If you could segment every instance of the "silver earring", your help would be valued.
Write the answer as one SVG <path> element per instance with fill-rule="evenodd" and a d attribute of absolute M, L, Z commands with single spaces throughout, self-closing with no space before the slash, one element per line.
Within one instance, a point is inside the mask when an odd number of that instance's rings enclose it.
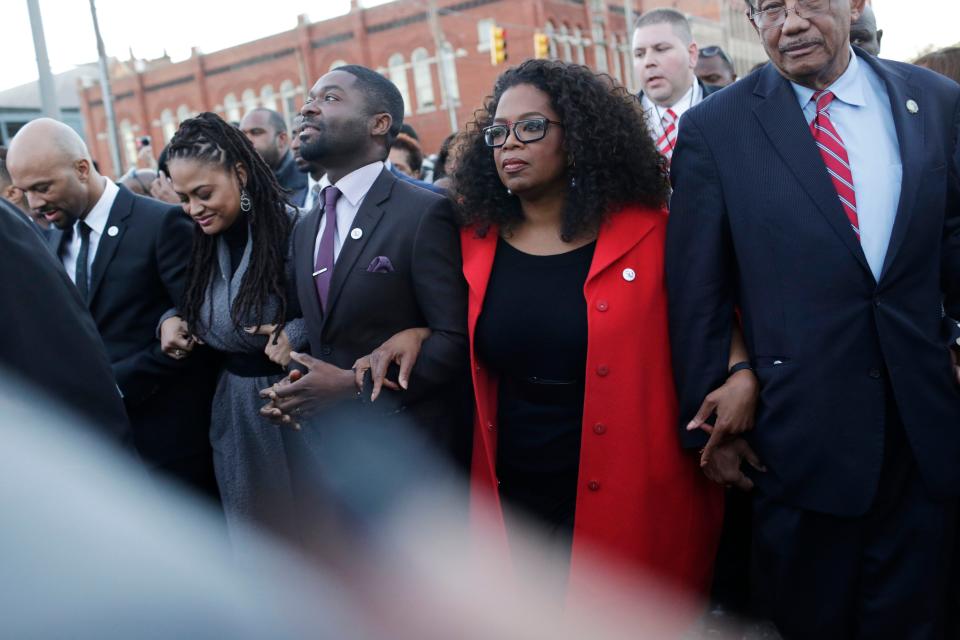
<path fill-rule="evenodd" d="M 240 202 L 240 209 L 244 212 L 249 212 L 252 207 L 252 203 L 248 194 L 245 189 L 241 191 Z"/>

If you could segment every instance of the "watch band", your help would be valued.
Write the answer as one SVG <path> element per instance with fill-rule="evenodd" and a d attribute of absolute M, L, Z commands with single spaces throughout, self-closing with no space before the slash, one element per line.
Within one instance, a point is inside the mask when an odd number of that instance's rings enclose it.
<path fill-rule="evenodd" d="M 742 361 L 737 363 L 730 367 L 728 372 L 728 376 L 731 376 L 736 373 L 743 370 L 748 370 L 753 371 L 753 367 L 749 361 Z"/>

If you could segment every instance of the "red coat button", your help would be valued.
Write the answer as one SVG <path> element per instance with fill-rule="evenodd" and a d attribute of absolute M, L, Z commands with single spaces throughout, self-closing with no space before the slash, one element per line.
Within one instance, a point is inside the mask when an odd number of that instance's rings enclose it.
<path fill-rule="evenodd" d="M 607 429 L 606 425 L 602 423 L 598 423 L 593 426 L 594 433 L 598 435 L 602 435 L 606 433 Z"/>
<path fill-rule="evenodd" d="M 596 307 L 599 311 L 603 312 L 607 311 L 609 307 L 608 302 L 604 300 L 601 300 L 597 302 Z"/>
<path fill-rule="evenodd" d="M 592 480 L 588 482 L 588 487 L 590 491 L 599 491 L 600 487 L 600 482 L 596 480 Z"/>
<path fill-rule="evenodd" d="M 493 431 L 494 429 L 494 425 L 492 422 L 488 422 L 487 427 L 489 431 Z"/>
<path fill-rule="evenodd" d="M 598 375 L 602 377 L 607 376 L 609 372 L 609 370 L 608 366 L 604 365 L 599 365 L 596 371 Z"/>

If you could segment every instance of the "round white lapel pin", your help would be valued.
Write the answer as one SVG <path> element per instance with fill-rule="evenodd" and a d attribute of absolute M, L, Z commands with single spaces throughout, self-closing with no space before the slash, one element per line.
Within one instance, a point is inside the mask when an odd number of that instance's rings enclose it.
<path fill-rule="evenodd" d="M 622 276 L 625 281 L 630 282 L 634 281 L 636 277 L 636 273 L 632 268 L 627 268 L 622 271 Z"/>
<path fill-rule="evenodd" d="M 359 240 L 362 237 L 363 233 L 362 229 L 358 228 L 353 228 L 350 233 L 350 237 L 355 240 Z"/>
<path fill-rule="evenodd" d="M 919 106 L 917 102 L 913 99 L 909 99 L 906 103 L 906 107 L 908 111 L 912 114 L 917 114 L 919 111 Z"/>
<path fill-rule="evenodd" d="M 116 237 L 119 233 L 119 228 L 116 226 L 110 226 L 107 230 L 107 235 L 111 237 Z"/>

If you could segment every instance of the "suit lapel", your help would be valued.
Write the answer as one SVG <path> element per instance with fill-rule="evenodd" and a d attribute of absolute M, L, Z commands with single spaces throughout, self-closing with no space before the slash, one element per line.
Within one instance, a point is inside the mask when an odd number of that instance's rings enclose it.
<path fill-rule="evenodd" d="M 367 193 L 350 229 L 339 229 L 343 235 L 341 249 L 333 270 L 325 318 L 329 316 L 334 307 L 356 262 L 385 212 L 382 206 L 389 198 L 396 179 L 385 167 Z M 351 231 L 359 229 L 361 233 L 359 238 L 354 238 Z"/>
<path fill-rule="evenodd" d="M 315 266 L 314 255 L 314 249 L 322 211 L 321 205 L 316 205 L 299 226 L 294 248 L 296 277 L 298 296 L 303 314 L 308 326 L 318 327 L 322 324 L 323 314 L 319 302 L 313 274 Z"/>
<path fill-rule="evenodd" d="M 598 235 L 592 263 L 587 278 L 585 286 L 612 264 L 633 248 L 654 228 L 655 220 L 649 213 L 645 215 L 638 209 L 631 206 L 611 216 L 603 225 Z"/>
<path fill-rule="evenodd" d="M 97 250 L 91 269 L 91 283 L 88 304 L 92 305 L 99 287 L 103 279 L 106 269 L 113 258 L 126 231 L 126 219 L 132 212 L 134 204 L 134 195 L 124 187 L 120 187 L 109 214 L 107 222 L 99 239 Z M 114 226 L 117 230 L 116 234 L 111 234 L 111 230 Z"/>
<path fill-rule="evenodd" d="M 906 161 L 923 157 L 924 137 L 924 122 L 922 109 L 925 102 L 922 90 L 909 82 L 909 78 L 887 69 L 880 62 L 864 55 L 860 60 L 869 64 L 884 81 L 888 92 L 893 117 L 898 139 L 902 170 L 901 191 L 895 220 L 880 276 L 881 281 L 904 243 L 912 216 L 924 167 L 921 163 Z M 907 100 L 913 100 L 922 107 L 920 113 L 912 114 L 906 110 Z"/>
<path fill-rule="evenodd" d="M 46 237 L 46 244 L 56 257 L 58 261 L 61 261 L 60 250 L 60 245 L 63 239 L 64 232 L 57 227 L 51 226 Z"/>
<path fill-rule="evenodd" d="M 790 83 L 779 74 L 775 67 L 770 65 L 763 70 L 755 93 L 765 98 L 753 109 L 772 144 L 803 188 L 811 197 L 827 221 L 863 268 L 873 277 L 859 241 L 851 228 L 820 154 L 814 141 Z"/>

